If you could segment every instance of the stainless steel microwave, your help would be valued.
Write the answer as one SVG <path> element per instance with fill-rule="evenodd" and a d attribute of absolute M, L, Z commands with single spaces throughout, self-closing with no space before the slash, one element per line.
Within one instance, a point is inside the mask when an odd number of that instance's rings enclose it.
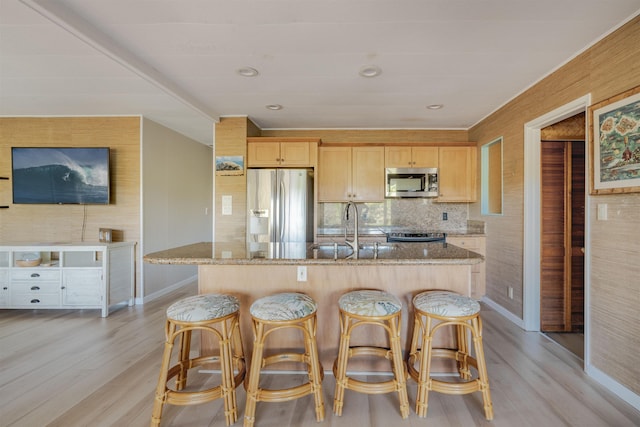
<path fill-rule="evenodd" d="M 385 173 L 386 197 L 438 197 L 438 168 L 386 168 Z"/>

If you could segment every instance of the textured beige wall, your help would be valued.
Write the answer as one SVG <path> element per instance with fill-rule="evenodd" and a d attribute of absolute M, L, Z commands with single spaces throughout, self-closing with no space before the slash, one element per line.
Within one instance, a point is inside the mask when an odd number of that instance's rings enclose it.
<path fill-rule="evenodd" d="M 468 138 L 482 145 L 503 135 L 504 187 L 504 216 L 481 216 L 479 203 L 471 205 L 470 218 L 486 220 L 487 226 L 487 295 L 519 317 L 522 317 L 523 289 L 524 124 L 589 93 L 594 104 L 640 84 L 640 17 L 636 17 L 628 23 L 513 100 L 470 130 Z M 593 366 L 610 376 L 636 393 L 640 393 L 640 366 L 637 353 L 640 343 L 640 289 L 638 283 L 640 264 L 635 261 L 640 250 L 640 214 L 640 194 L 593 196 L 587 208 L 591 214 L 591 246 L 587 248 L 591 265 L 590 292 L 591 323 L 587 331 L 591 340 L 591 354 Z M 598 203 L 607 203 L 610 221 L 596 221 L 595 209 Z M 507 299 L 506 286 L 514 286 L 514 300 Z"/>
<path fill-rule="evenodd" d="M 0 209 L 0 242 L 64 242 L 97 241 L 100 226 L 121 231 L 122 240 L 140 242 L 140 117 L 66 117 L 34 118 L 0 118 L 0 176 L 11 177 L 11 147 L 109 147 L 111 151 L 111 205 L 11 205 L 11 181 L 0 181 L 0 192 L 2 203 L 9 205 L 9 209 Z M 139 285 L 140 253 L 137 246 L 137 281 Z M 86 224 L 82 225 L 86 214 Z"/>

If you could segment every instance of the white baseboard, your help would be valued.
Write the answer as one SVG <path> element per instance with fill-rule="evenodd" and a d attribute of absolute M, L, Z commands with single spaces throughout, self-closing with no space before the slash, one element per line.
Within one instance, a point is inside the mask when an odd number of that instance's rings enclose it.
<path fill-rule="evenodd" d="M 489 298 L 484 296 L 481 301 L 500 314 L 524 330 L 524 321 L 494 301 Z"/>
<path fill-rule="evenodd" d="M 153 293 L 145 296 L 141 298 L 136 298 L 135 303 L 137 305 L 146 303 L 156 299 L 169 293 L 192 283 L 197 282 L 199 276 L 195 275 L 188 278 Z"/>
<path fill-rule="evenodd" d="M 586 365 L 585 370 L 586 374 L 593 378 L 593 379 L 613 393 L 640 412 L 640 395 L 636 394 L 603 372 L 591 365 Z"/>

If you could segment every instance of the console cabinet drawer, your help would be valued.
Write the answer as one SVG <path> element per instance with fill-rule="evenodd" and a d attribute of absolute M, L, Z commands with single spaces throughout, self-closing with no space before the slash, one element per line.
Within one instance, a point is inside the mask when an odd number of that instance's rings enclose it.
<path fill-rule="evenodd" d="M 60 278 L 60 270 L 56 269 L 55 270 L 33 269 L 12 269 L 11 273 L 11 277 L 13 284 L 17 281 L 40 282 L 48 281 L 52 281 L 59 282 Z"/>
<path fill-rule="evenodd" d="M 58 306 L 60 303 L 60 293 L 21 293 L 11 292 L 11 305 L 18 307 L 27 307 L 32 308 L 54 306 Z"/>
<path fill-rule="evenodd" d="M 60 282 L 48 282 L 26 283 L 18 283 L 14 282 L 11 286 L 12 293 L 20 294 L 25 293 L 53 293 L 60 292 Z"/>

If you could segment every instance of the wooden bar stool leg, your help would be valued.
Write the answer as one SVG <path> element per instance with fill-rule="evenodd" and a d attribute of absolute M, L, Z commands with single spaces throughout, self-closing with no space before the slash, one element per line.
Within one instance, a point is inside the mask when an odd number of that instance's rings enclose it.
<path fill-rule="evenodd" d="M 474 346 L 475 348 L 480 386 L 480 390 L 482 394 L 486 420 L 493 420 L 493 409 L 490 391 L 488 381 L 488 375 L 486 365 L 486 361 L 484 355 L 482 339 L 482 323 L 480 317 L 478 316 L 472 320 Z"/>
<path fill-rule="evenodd" d="M 323 421 L 325 412 L 324 401 L 322 394 L 322 388 L 321 384 L 322 378 L 316 339 L 317 323 L 317 319 L 314 317 L 308 319 L 304 322 L 305 326 L 305 346 L 309 360 L 307 364 L 308 368 L 309 377 L 314 397 L 316 417 L 317 422 Z"/>
<path fill-rule="evenodd" d="M 419 417 L 426 417 L 428 405 L 428 394 L 431 387 L 431 379 L 430 375 L 431 363 L 432 341 L 432 336 L 431 332 L 432 326 L 432 319 L 428 317 L 424 317 L 417 313 L 415 317 L 420 318 L 422 327 L 421 331 L 422 339 L 422 344 L 420 352 L 419 363 L 418 389 L 419 391 L 418 397 L 416 401 L 416 412 Z M 422 322 L 424 319 L 424 325 Z"/>
<path fill-rule="evenodd" d="M 221 379 L 221 391 L 224 402 L 225 416 L 226 424 L 231 426 L 237 419 L 237 410 L 234 397 L 234 379 L 233 356 L 231 346 L 231 339 L 228 322 L 233 322 L 233 318 L 229 321 L 225 321 L 221 326 L 222 332 L 222 338 L 220 341 L 220 361 L 222 378 Z"/>
<path fill-rule="evenodd" d="M 341 416 L 343 407 L 344 395 L 347 380 L 346 378 L 347 362 L 349 349 L 350 333 L 350 319 L 348 315 L 340 312 L 340 320 L 341 334 L 338 357 L 334 368 L 334 372 L 336 384 L 335 389 L 333 410 L 336 415 Z"/>
<path fill-rule="evenodd" d="M 232 376 L 234 379 L 234 385 L 236 388 L 239 384 L 235 384 L 234 369 L 233 367 L 236 361 L 243 361 L 245 360 L 239 323 L 239 315 L 233 319 L 231 330 L 231 355 L 232 357 L 230 361 L 232 366 L 230 371 Z M 236 414 L 235 418 L 234 423 L 238 420 L 237 411 L 238 406 L 237 401 L 237 394 L 234 392 L 231 393 L 232 403 L 233 407 L 236 408 Z"/>
<path fill-rule="evenodd" d="M 174 334 L 177 326 L 167 320 L 165 328 L 165 342 L 161 367 L 158 383 L 155 394 L 153 410 L 152 412 L 151 425 L 153 427 L 159 426 L 163 407 L 166 398 L 165 387 L 167 380 L 171 356 L 174 344 Z"/>
<path fill-rule="evenodd" d="M 252 354 L 251 366 L 249 372 L 248 383 L 246 383 L 246 402 L 244 420 L 244 427 L 252 427 L 255 422 L 255 415 L 260 372 L 262 364 L 264 345 L 264 323 L 253 321 L 254 337 L 254 344 Z"/>
<path fill-rule="evenodd" d="M 461 378 L 467 380 L 471 379 L 471 373 L 467 359 L 469 355 L 469 347 L 467 331 L 467 327 L 459 324 L 455 326 L 456 330 L 457 351 L 456 358 L 458 367 L 458 371 Z"/>
<path fill-rule="evenodd" d="M 182 332 L 180 338 L 180 349 L 179 356 L 180 370 L 176 379 L 176 390 L 183 390 L 186 385 L 187 381 L 187 377 L 188 369 L 190 368 L 189 363 L 190 356 L 191 336 L 191 330 L 187 330 Z"/>
<path fill-rule="evenodd" d="M 397 389 L 399 396 L 401 417 L 404 419 L 408 417 L 410 411 L 409 409 L 408 396 L 406 386 L 406 380 L 407 376 L 402 353 L 400 333 L 400 322 L 401 316 L 399 315 L 389 319 L 390 335 L 390 345 L 391 349 L 394 375 L 397 383 Z"/>

